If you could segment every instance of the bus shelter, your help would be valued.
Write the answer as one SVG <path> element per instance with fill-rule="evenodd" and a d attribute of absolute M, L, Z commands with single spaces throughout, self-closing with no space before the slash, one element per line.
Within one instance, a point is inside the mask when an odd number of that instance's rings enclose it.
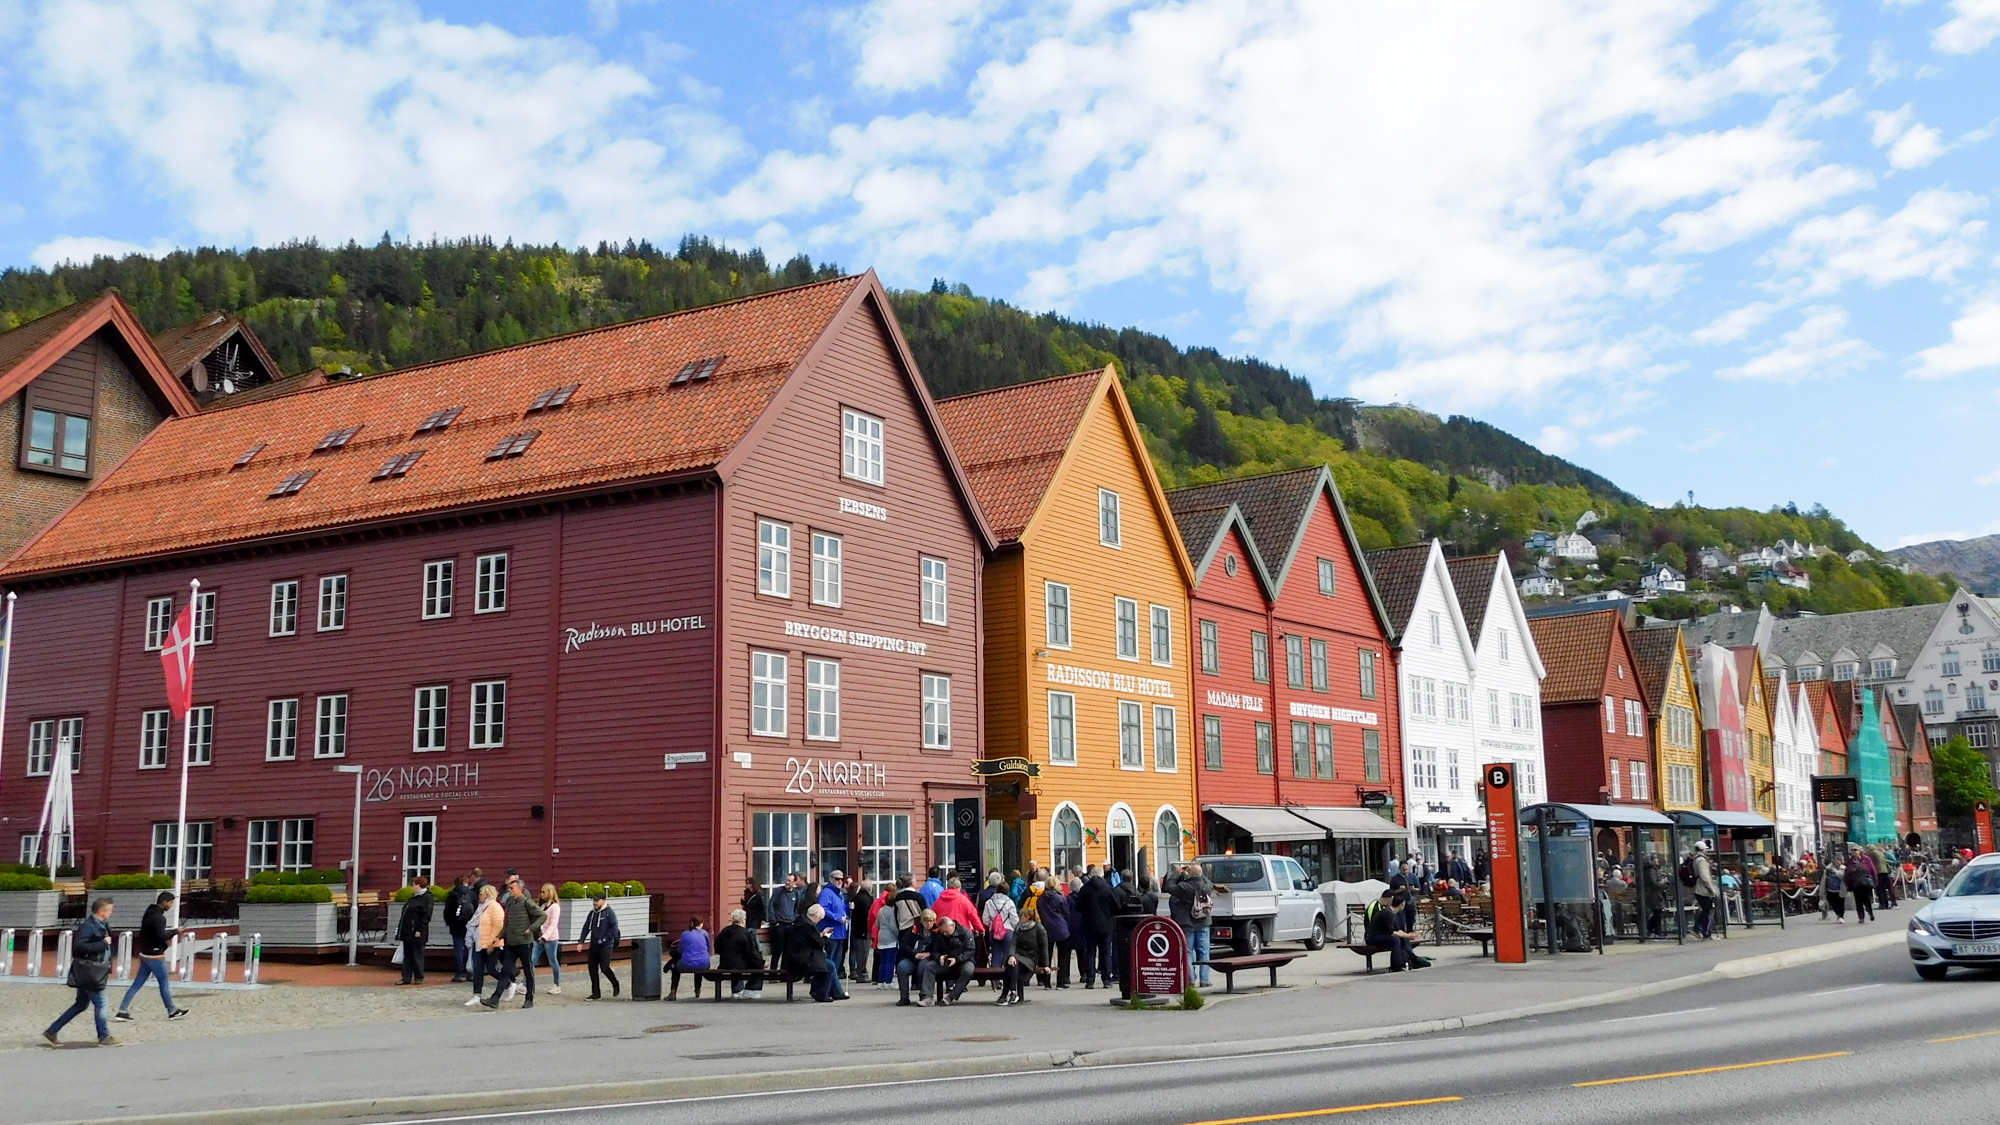
<path fill-rule="evenodd" d="M 1684 915 L 1682 888 L 1674 875 L 1671 846 L 1674 821 L 1648 808 L 1567 803 L 1544 803 L 1524 807 L 1518 814 L 1524 902 L 1531 915 L 1530 931 L 1549 952 L 1603 952 L 1604 942 L 1625 937 L 1643 942 L 1666 937 L 1664 920 L 1669 911 Z M 1629 864 L 1619 864 L 1596 848 L 1600 832 L 1610 830 L 1628 845 Z"/>
<path fill-rule="evenodd" d="M 1774 879 L 1758 878 L 1771 869 L 1777 834 L 1774 822 L 1752 813 L 1716 810 L 1679 810 L 1668 814 L 1675 823 L 1673 853 L 1677 860 L 1703 841 L 1708 846 L 1723 899 L 1716 923 L 1725 938 L 1729 923 L 1736 920 L 1747 928 L 1754 927 L 1760 910 L 1768 923 L 1773 914 L 1784 928 L 1783 887 Z M 1734 906 L 1740 913 L 1732 916 L 1731 893 L 1724 880 L 1725 874 L 1735 877 Z M 1683 927 L 1687 920 L 1683 911 Z"/>

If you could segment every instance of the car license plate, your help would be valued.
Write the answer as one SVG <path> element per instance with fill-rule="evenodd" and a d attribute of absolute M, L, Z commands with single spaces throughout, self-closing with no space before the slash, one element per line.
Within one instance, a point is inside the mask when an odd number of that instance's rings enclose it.
<path fill-rule="evenodd" d="M 1953 946 L 1953 955 L 1962 957 L 1973 956 L 2000 956 L 2000 942 L 1983 942 L 1979 943 L 1961 943 Z"/>

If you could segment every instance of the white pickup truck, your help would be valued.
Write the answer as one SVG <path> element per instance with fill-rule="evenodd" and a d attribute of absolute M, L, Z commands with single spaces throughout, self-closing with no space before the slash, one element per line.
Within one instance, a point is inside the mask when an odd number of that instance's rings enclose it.
<path fill-rule="evenodd" d="M 1211 938 L 1217 946 L 1232 946 L 1238 953 L 1255 954 L 1272 941 L 1302 941 L 1308 950 L 1319 950 L 1326 944 L 1328 928 L 1324 902 L 1311 878 L 1297 862 L 1287 857 L 1254 853 L 1200 856 L 1196 861 L 1216 887 Z"/>

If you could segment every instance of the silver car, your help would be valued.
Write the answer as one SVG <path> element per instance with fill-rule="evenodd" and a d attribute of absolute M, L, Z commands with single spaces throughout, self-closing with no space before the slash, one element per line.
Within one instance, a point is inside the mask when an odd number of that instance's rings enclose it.
<path fill-rule="evenodd" d="M 1908 925 L 1907 945 L 1917 974 L 1927 980 L 1942 980 L 1952 966 L 1989 968 L 2000 967 L 2000 852 L 1979 856 L 1958 873 L 1939 896 L 1919 910 Z"/>

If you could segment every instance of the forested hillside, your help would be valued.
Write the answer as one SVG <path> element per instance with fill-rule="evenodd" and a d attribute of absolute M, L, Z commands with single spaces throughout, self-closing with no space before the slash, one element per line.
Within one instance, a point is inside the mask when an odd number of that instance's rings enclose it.
<path fill-rule="evenodd" d="M 1605 479 L 1476 420 L 1316 396 L 1309 384 L 1279 367 L 1202 348 L 1179 348 L 1159 335 L 1030 313 L 941 283 L 893 295 L 898 315 L 933 392 L 941 397 L 1116 362 L 1168 487 L 1319 463 L 1332 464 L 1364 544 L 1371 548 L 1441 536 L 1454 554 L 1506 549 L 1515 557 L 1531 530 L 1569 528 L 1588 509 L 1623 540 L 1606 548 L 1607 577 L 1625 555 L 1639 562 L 1659 551 L 1686 557 L 1706 545 L 1757 546 L 1796 537 L 1846 552 L 1864 544 L 1826 510 L 1651 508 Z M 366 374 L 836 276 L 839 268 L 800 256 L 780 265 L 691 236 L 670 250 L 642 242 L 574 249 L 476 241 L 399 244 L 386 239 L 374 246 L 296 243 L 244 251 L 199 250 L 0 273 L 0 331 L 112 286 L 119 289 L 152 331 L 219 309 L 244 314 L 288 373 L 316 367 Z M 1773 590 L 1775 605 L 1829 612 L 1938 600 L 1944 591 L 1927 578 L 1836 558 L 1815 560 L 1812 594 Z M 1745 601 L 1755 592 L 1719 589 L 1716 596 Z"/>

